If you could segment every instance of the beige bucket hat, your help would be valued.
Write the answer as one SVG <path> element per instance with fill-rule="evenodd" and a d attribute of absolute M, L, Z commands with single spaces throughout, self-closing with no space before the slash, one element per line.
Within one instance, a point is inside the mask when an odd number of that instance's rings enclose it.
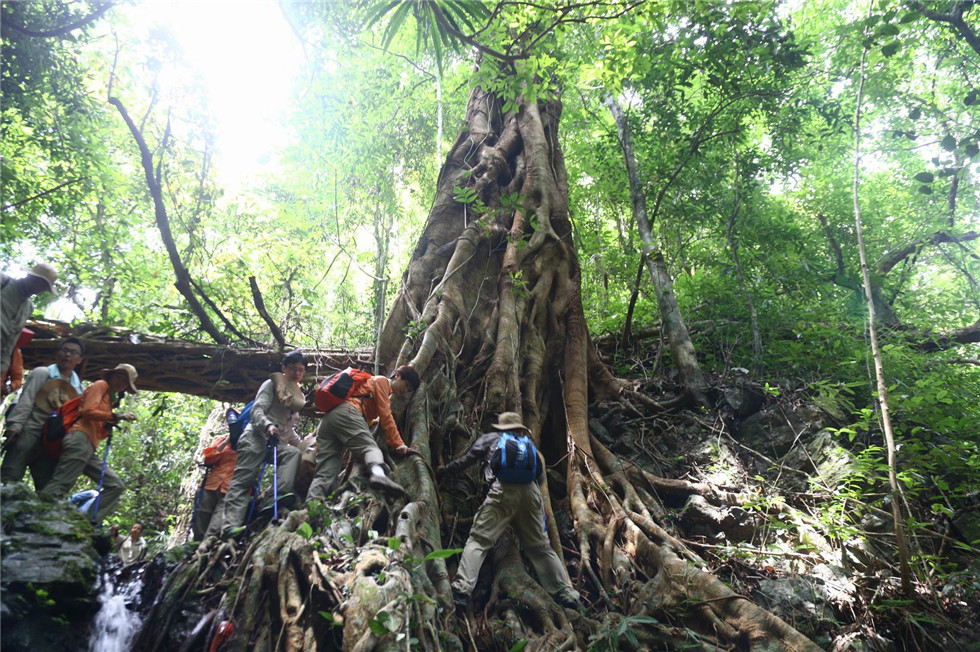
<path fill-rule="evenodd" d="M 34 276 L 42 279 L 47 283 L 49 291 L 53 293 L 54 291 L 54 285 L 57 280 L 58 276 L 57 272 L 53 266 L 45 263 L 39 263 L 26 273 L 30 276 Z"/>
<path fill-rule="evenodd" d="M 68 382 L 62 379 L 53 379 L 46 382 L 38 391 L 35 397 L 34 402 L 34 406 L 48 413 L 56 411 L 67 401 L 78 396 L 78 394 L 74 387 Z"/>
<path fill-rule="evenodd" d="M 103 369 L 101 372 L 101 376 L 103 380 L 107 380 L 110 375 L 115 372 L 121 371 L 126 373 L 128 381 L 129 389 L 128 391 L 133 394 L 137 394 L 136 381 L 138 374 L 136 370 L 131 364 L 122 363 L 111 369 Z"/>
<path fill-rule="evenodd" d="M 518 429 L 522 429 L 530 434 L 530 429 L 523 425 L 521 417 L 517 412 L 504 412 L 499 414 L 498 419 L 498 423 L 491 424 L 494 429 L 502 431 L 508 431 Z"/>

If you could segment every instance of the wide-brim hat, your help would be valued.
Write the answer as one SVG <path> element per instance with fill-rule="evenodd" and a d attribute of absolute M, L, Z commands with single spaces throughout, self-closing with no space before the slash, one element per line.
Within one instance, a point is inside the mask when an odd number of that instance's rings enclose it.
<path fill-rule="evenodd" d="M 34 403 L 35 407 L 40 409 L 47 413 L 53 412 L 57 410 L 67 401 L 78 396 L 77 390 L 68 382 L 62 379 L 53 379 L 48 381 L 40 388 L 35 396 Z"/>
<path fill-rule="evenodd" d="M 494 429 L 502 431 L 509 431 L 517 429 L 521 429 L 530 433 L 530 429 L 525 426 L 522 422 L 521 416 L 515 412 L 506 412 L 498 414 L 498 423 L 491 424 Z"/>
<path fill-rule="evenodd" d="M 276 372 L 271 375 L 274 385 L 275 393 L 277 400 L 293 412 L 298 412 L 304 408 L 306 404 L 306 399 L 300 387 L 297 383 L 287 380 L 284 374 Z"/>
<path fill-rule="evenodd" d="M 123 372 L 126 374 L 128 382 L 128 391 L 133 394 L 137 394 L 136 381 L 138 374 L 136 370 L 131 364 L 122 363 L 111 369 L 103 369 L 101 372 L 101 376 L 103 380 L 107 380 L 110 375 L 117 372 Z"/>
<path fill-rule="evenodd" d="M 30 276 L 34 276 L 40 278 L 45 281 L 50 292 L 54 292 L 54 285 L 58 277 L 57 271 L 51 265 L 44 263 L 39 263 L 26 273 Z"/>

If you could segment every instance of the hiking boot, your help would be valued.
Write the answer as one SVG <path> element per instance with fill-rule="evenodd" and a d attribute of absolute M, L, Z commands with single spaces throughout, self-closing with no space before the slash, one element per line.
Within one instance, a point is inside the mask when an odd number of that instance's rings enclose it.
<path fill-rule="evenodd" d="M 221 538 L 224 539 L 239 539 L 246 530 L 246 526 L 235 526 L 226 528 L 222 531 Z"/>
<path fill-rule="evenodd" d="M 571 609 L 577 609 L 581 606 L 580 597 L 577 591 L 568 587 L 563 587 L 553 594 L 554 599 L 563 607 Z"/>
<path fill-rule="evenodd" d="M 454 588 L 452 591 L 452 598 L 455 609 L 458 615 L 464 615 L 468 608 L 470 599 L 469 595 L 459 591 Z"/>
<path fill-rule="evenodd" d="M 403 487 L 386 476 L 382 475 L 371 475 L 368 481 L 369 486 L 374 490 L 384 492 L 394 497 L 408 496 Z"/>
<path fill-rule="evenodd" d="M 294 509 L 296 503 L 296 495 L 292 493 L 287 493 L 279 497 L 278 502 L 279 511 Z M 274 512 L 274 503 L 271 502 L 267 505 L 266 505 L 260 510 L 256 520 L 271 518 Z"/>

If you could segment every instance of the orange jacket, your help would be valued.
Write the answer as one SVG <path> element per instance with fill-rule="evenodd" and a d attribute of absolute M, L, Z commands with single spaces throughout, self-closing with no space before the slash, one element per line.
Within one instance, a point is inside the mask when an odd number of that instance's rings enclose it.
<path fill-rule="evenodd" d="M 97 380 L 84 390 L 78 414 L 78 419 L 68 430 L 73 431 L 80 431 L 85 433 L 94 449 L 98 447 L 99 442 L 107 438 L 109 433 L 108 423 L 112 418 L 111 392 L 107 382 L 103 380 Z"/>
<path fill-rule="evenodd" d="M 391 385 L 387 377 L 379 375 L 367 380 L 358 394 L 372 393 L 370 398 L 349 398 L 346 402 L 351 404 L 360 410 L 369 425 L 374 419 L 379 418 L 389 447 L 394 448 L 405 444 L 399 432 L 390 408 Z"/>
<path fill-rule="evenodd" d="M 0 385 L 4 384 L 9 377 L 11 385 L 10 389 L 11 393 L 17 391 L 23 385 L 24 373 L 24 366 L 22 353 L 20 347 L 14 349 L 11 359 L 11 365 L 0 380 Z"/>
<path fill-rule="evenodd" d="M 228 443 L 229 436 L 221 435 L 212 440 L 211 444 L 204 450 L 204 464 L 213 466 L 204 485 L 205 490 L 218 490 L 222 493 L 226 493 L 231 482 L 237 458 L 237 454 Z"/>

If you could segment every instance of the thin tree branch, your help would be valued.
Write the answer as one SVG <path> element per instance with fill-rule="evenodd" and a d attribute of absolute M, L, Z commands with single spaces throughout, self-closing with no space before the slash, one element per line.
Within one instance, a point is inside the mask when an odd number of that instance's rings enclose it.
<path fill-rule="evenodd" d="M 100 17 L 113 7 L 115 3 L 111 3 L 100 4 L 98 8 L 92 13 L 71 23 L 47 30 L 34 30 L 24 26 L 18 25 L 8 20 L 4 20 L 4 26 L 27 36 L 43 38 L 60 37 L 88 24 Z"/>
<path fill-rule="evenodd" d="M 192 311 L 198 318 L 203 329 L 219 344 L 229 344 L 228 338 L 219 331 L 192 290 L 190 276 L 179 255 L 170 226 L 160 186 L 155 176 L 152 155 L 144 139 L 119 98 L 109 97 L 108 102 L 117 108 L 128 127 L 140 151 L 142 165 L 154 205 L 156 221 L 176 275 L 175 286 L 187 301 Z"/>
<path fill-rule="evenodd" d="M 44 191 L 40 193 L 14 203 L 3 206 L 3 211 L 12 210 L 32 201 L 39 199 L 60 189 L 78 182 L 82 180 L 80 177 L 72 180 L 62 183 L 55 187 Z"/>
<path fill-rule="evenodd" d="M 919 251 L 926 246 L 932 246 L 944 243 L 960 243 L 974 240 L 980 237 L 980 233 L 972 231 L 959 235 L 950 234 L 944 231 L 941 231 L 916 239 L 901 249 L 888 253 L 879 260 L 875 266 L 877 274 L 885 275 L 909 256 Z"/>
<path fill-rule="evenodd" d="M 966 22 L 963 17 L 964 12 L 975 4 L 975 0 L 957 0 L 950 13 L 946 14 L 929 9 L 923 4 L 917 0 L 910 0 L 910 6 L 921 13 L 927 18 L 936 22 L 944 22 L 950 24 L 976 53 L 980 55 L 980 38 Z"/>
<path fill-rule="evenodd" d="M 279 346 L 279 350 L 285 350 L 286 346 L 286 342 L 280 329 L 267 311 L 262 295 L 257 283 L 256 277 L 252 275 L 249 280 L 254 304 L 260 315 L 265 321 L 269 327 L 272 334 Z"/>
<path fill-rule="evenodd" d="M 262 347 L 264 345 L 241 333 L 230 321 L 223 313 L 204 290 L 199 283 L 191 279 L 190 281 L 196 291 L 224 324 L 228 329 L 233 334 L 243 342 L 252 346 Z"/>

